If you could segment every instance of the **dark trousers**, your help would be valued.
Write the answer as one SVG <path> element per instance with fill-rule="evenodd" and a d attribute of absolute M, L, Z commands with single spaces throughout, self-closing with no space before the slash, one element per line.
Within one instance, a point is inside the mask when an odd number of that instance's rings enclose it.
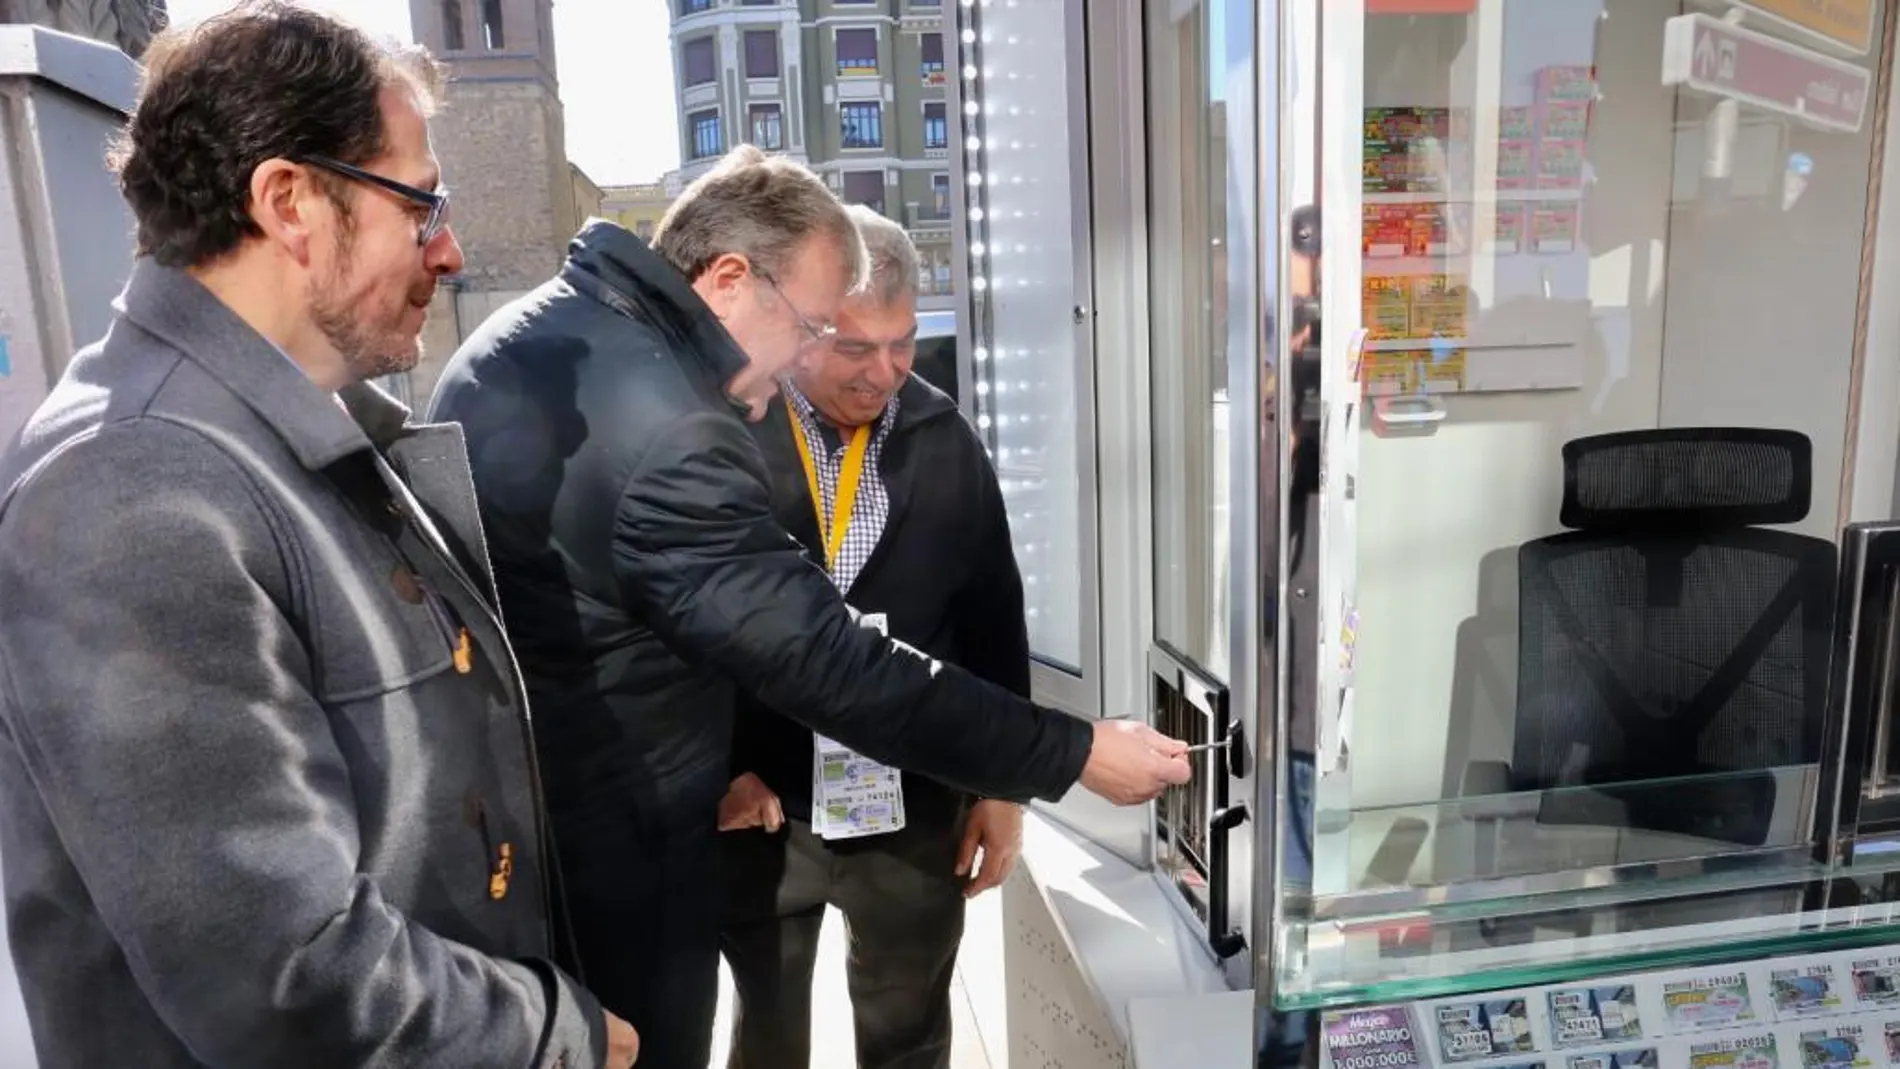
<path fill-rule="evenodd" d="M 568 905 L 587 986 L 607 1010 L 629 1022 L 640 1036 L 639 1069 L 706 1069 L 711 1059 L 711 1041 L 718 997 L 719 919 L 718 839 L 710 825 L 660 842 L 643 842 L 640 856 L 561 844 Z"/>
<path fill-rule="evenodd" d="M 863 1069 L 947 1069 L 950 1063 L 952 974 L 964 923 L 963 883 L 954 873 L 957 831 L 916 827 L 830 851 L 805 822 L 791 821 L 776 835 L 754 830 L 723 834 L 726 905 L 720 943 L 735 983 L 737 997 L 729 1069 L 806 1069 L 809 1063 L 812 978 L 826 905 L 836 906 L 845 916 L 848 942 L 847 983 L 853 1008 L 858 1065 Z"/>

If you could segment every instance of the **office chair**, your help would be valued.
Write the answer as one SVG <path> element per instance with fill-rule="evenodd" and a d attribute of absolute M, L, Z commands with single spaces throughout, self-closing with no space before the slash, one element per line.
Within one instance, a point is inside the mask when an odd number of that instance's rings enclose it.
<path fill-rule="evenodd" d="M 1477 831 L 1475 857 L 1479 874 L 1507 875 L 1578 863 L 1543 845 L 1535 859 L 1509 857 L 1505 826 L 1528 818 L 1539 827 L 1590 825 L 1618 830 L 1618 862 L 1623 858 L 1624 831 L 1659 832 L 1699 839 L 1697 856 L 1764 844 L 1772 832 L 1777 790 L 1772 768 L 1818 761 L 1821 746 L 1835 590 L 1836 548 L 1830 541 L 1760 526 L 1798 522 L 1808 514 L 1811 494 L 1812 443 L 1800 432 L 1747 428 L 1687 428 L 1624 432 L 1577 439 L 1563 446 L 1564 489 L 1559 522 L 1569 530 L 1519 547 L 1519 630 L 1515 730 L 1510 762 L 1473 762 L 1462 790 Z M 1511 804 L 1475 796 L 1547 791 Z M 1698 777 L 1661 787 L 1650 781 Z"/>

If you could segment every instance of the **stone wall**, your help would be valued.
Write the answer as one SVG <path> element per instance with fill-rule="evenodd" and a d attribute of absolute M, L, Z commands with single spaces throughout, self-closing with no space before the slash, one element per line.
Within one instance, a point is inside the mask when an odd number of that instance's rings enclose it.
<path fill-rule="evenodd" d="M 445 108 L 432 122 L 432 138 L 452 196 L 451 223 L 466 255 L 465 290 L 526 290 L 542 283 L 559 267 L 570 231 L 562 232 L 572 214 L 572 189 L 567 172 L 558 101 L 537 81 L 457 81 L 450 84 Z"/>

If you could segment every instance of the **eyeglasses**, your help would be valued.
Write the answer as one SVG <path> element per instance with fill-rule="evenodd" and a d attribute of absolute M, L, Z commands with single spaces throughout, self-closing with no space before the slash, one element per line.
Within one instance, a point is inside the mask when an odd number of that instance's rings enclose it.
<path fill-rule="evenodd" d="M 302 162 L 319 167 L 343 177 L 378 187 L 429 210 L 418 233 L 417 246 L 426 246 L 446 228 L 449 199 L 448 190 L 427 191 L 324 156 L 311 155 L 303 158 Z"/>
<path fill-rule="evenodd" d="M 806 346 L 817 346 L 829 341 L 838 331 L 834 324 L 817 325 L 811 322 L 795 305 L 772 276 L 761 268 L 753 267 L 752 273 L 767 283 L 791 311 L 801 330 L 806 336 Z"/>

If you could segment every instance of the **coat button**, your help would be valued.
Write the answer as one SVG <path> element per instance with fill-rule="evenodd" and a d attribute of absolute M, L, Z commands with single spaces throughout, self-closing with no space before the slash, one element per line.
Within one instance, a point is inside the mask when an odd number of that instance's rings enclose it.
<path fill-rule="evenodd" d="M 391 584 L 396 594 L 402 601 L 414 605 L 420 605 L 424 599 L 423 591 L 414 573 L 406 567 L 399 566 L 391 573 Z"/>

